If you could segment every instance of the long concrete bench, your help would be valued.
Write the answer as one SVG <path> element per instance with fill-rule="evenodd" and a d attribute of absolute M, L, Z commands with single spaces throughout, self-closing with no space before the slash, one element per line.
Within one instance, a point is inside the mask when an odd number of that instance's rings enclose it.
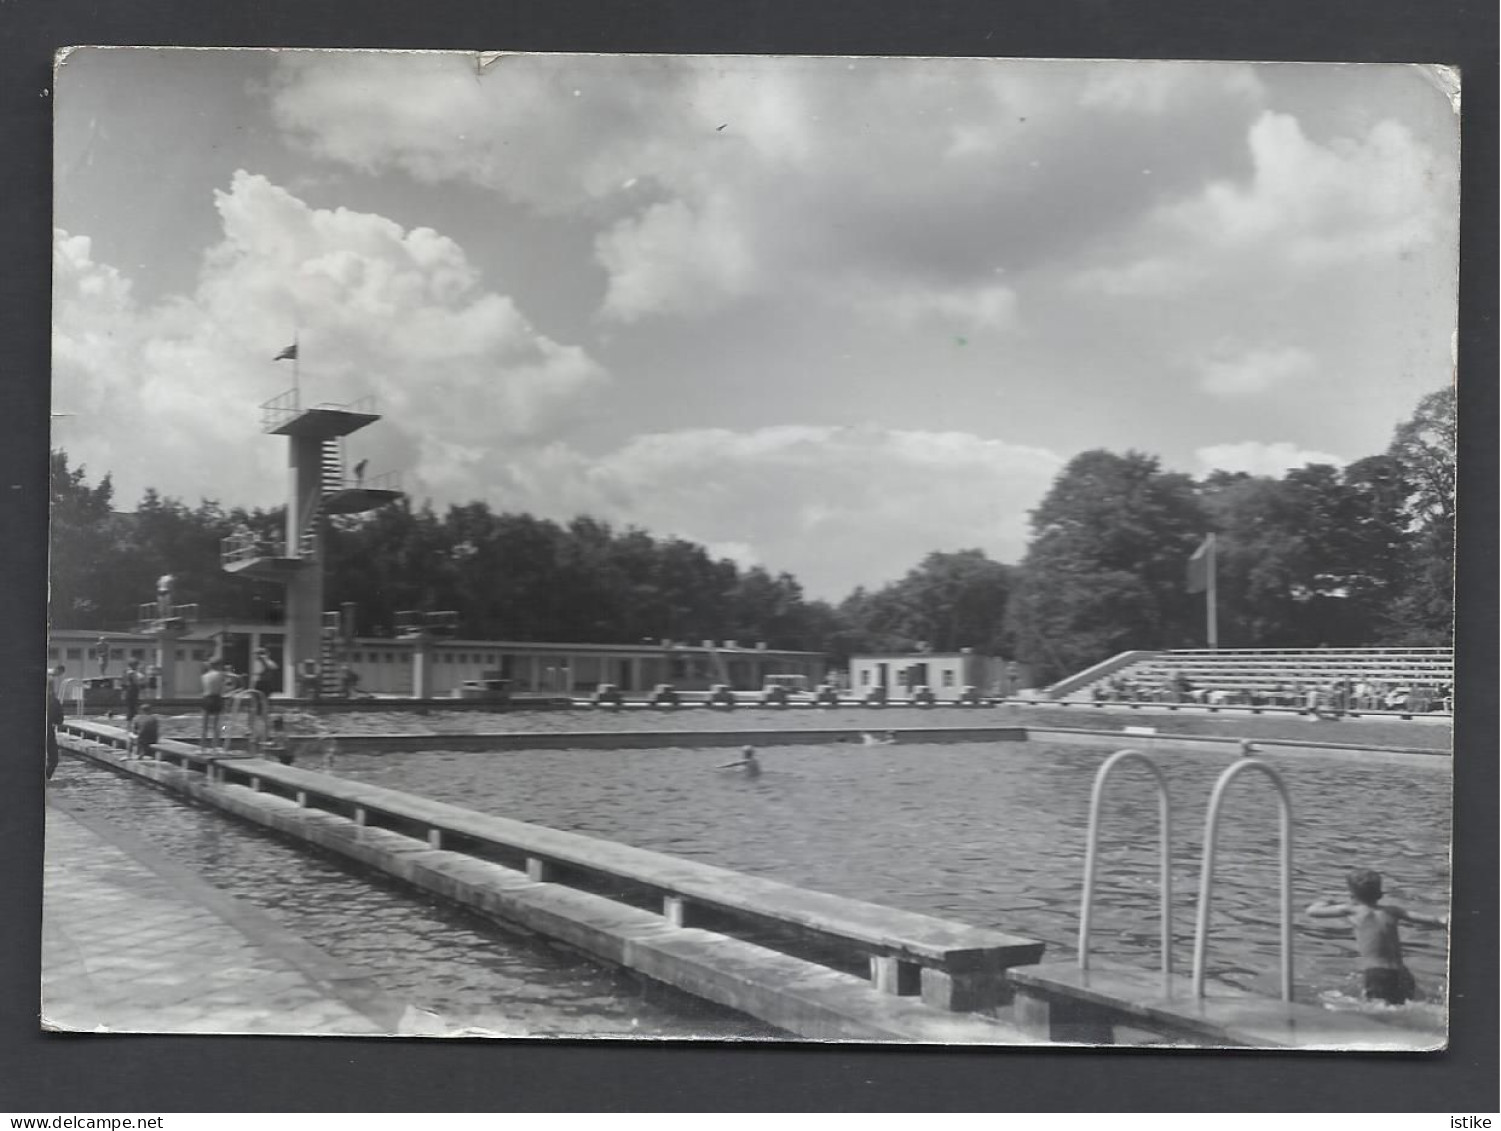
<path fill-rule="evenodd" d="M 1019 1027 L 1036 1037 L 1053 1041 L 1096 1044 L 1114 1043 L 1119 1028 L 1144 1030 L 1175 1040 L 1230 1046 L 1426 1051 L 1444 1047 L 1443 1034 L 1404 1026 L 1399 1019 L 1357 1012 L 1339 1012 L 1295 1002 L 1288 1002 L 1227 987 L 1217 987 L 1203 998 L 1194 998 L 1189 978 L 1174 978 L 1171 996 L 1165 996 L 1160 973 L 1116 967 L 1081 970 L 1076 964 L 1050 963 L 1007 971 L 1015 990 L 1013 1016 Z"/>
<path fill-rule="evenodd" d="M 1045 944 L 997 931 L 811 890 L 626 845 L 482 813 L 387 788 L 246 756 L 213 756 L 185 743 L 165 740 L 156 745 L 159 757 L 202 771 L 212 780 L 243 784 L 291 798 L 298 806 L 321 808 L 353 819 L 357 825 L 414 829 L 429 846 L 467 852 L 497 850 L 522 866 L 529 880 L 578 884 L 580 877 L 607 880 L 655 895 L 668 922 L 685 927 L 703 921 L 705 912 L 741 920 L 760 929 L 790 929 L 805 938 L 854 950 L 867 961 L 871 980 L 879 989 L 898 995 L 920 995 L 927 1004 L 949 1010 L 978 1010 L 999 1004 L 1006 990 L 1004 968 L 1040 960 Z M 63 730 L 104 745 L 120 746 L 126 733 L 104 725 L 70 721 Z"/>

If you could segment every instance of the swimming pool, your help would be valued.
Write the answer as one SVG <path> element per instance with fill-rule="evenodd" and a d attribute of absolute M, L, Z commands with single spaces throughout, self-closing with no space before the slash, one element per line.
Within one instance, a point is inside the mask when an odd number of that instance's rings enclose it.
<path fill-rule="evenodd" d="M 1088 801 L 1094 772 L 1110 750 L 1032 742 L 878 746 L 810 745 L 763 750 L 764 773 L 755 781 L 713 769 L 728 759 L 724 748 L 341 754 L 337 773 L 482 811 L 619 841 L 826 891 L 1001 929 L 1047 941 L 1051 960 L 1074 953 Z M 1297 819 L 1295 903 L 1343 891 L 1343 875 L 1357 866 L 1383 871 L 1389 899 L 1445 911 L 1449 886 L 1450 770 L 1448 759 L 1373 755 L 1272 755 L 1292 793 Z M 1209 969 L 1213 979 L 1275 993 L 1278 947 L 1275 801 L 1265 782 L 1239 781 L 1224 813 Z M 1100 958 L 1147 967 L 1158 957 L 1156 795 L 1140 770 L 1116 778 L 1103 826 L 1094 947 Z M 1189 967 L 1204 809 L 1215 778 L 1231 759 L 1228 754 L 1153 753 L 1170 775 L 1175 815 L 1175 963 Z M 1297 931 L 1299 998 L 1359 994 L 1348 927 L 1302 918 Z M 1443 931 L 1407 931 L 1407 958 L 1426 997 L 1443 1000 L 1447 950 Z"/>

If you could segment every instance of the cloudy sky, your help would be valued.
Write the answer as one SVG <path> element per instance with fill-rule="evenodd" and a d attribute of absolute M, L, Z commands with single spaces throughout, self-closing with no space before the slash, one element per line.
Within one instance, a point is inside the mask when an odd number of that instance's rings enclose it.
<path fill-rule="evenodd" d="M 929 550 L 977 547 L 1010 562 L 1025 550 L 1027 513 L 1068 458 L 1089 447 L 1153 451 L 1174 469 L 1268 471 L 1377 453 L 1420 397 L 1450 380 L 1456 256 L 1457 122 L 1435 74 L 1404 66 L 545 56 L 275 52 L 80 50 L 57 76 L 54 397 L 55 441 L 95 476 L 111 471 L 124 509 L 149 486 L 189 500 L 272 506 L 285 492 L 284 442 L 259 434 L 258 404 L 291 386 L 291 365 L 271 359 L 297 335 L 305 400 L 342 402 L 373 392 L 386 419 L 350 440 L 349 454 L 438 506 L 473 500 L 558 518 L 587 513 L 702 542 L 721 555 L 797 574 L 812 595 L 834 597 L 899 576 Z"/>

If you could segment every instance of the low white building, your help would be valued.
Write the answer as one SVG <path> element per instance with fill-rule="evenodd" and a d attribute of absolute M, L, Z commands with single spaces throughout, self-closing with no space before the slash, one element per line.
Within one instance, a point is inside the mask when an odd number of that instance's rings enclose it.
<path fill-rule="evenodd" d="M 966 686 L 973 686 L 984 696 L 1009 696 L 1030 683 L 1024 666 L 1002 658 L 979 654 L 970 648 L 948 653 L 927 652 L 854 656 L 850 662 L 850 693 L 862 697 L 874 688 L 884 688 L 889 696 L 896 699 L 907 698 L 917 688 L 927 686 L 941 702 L 957 700 Z"/>
<path fill-rule="evenodd" d="M 429 695 L 451 696 L 467 679 L 504 678 L 513 692 L 561 695 L 587 694 L 603 683 L 612 683 L 628 694 L 645 692 L 664 682 L 683 690 L 704 690 L 719 682 L 741 691 L 759 691 L 771 677 L 800 677 L 815 687 L 825 678 L 824 654 L 706 640 L 696 644 L 664 640 L 627 644 L 527 642 L 442 638 L 429 643 Z M 284 655 L 285 631 L 277 624 L 207 621 L 191 626 L 174 644 L 180 696 L 195 697 L 202 665 L 212 658 L 222 658 L 239 672 L 249 672 L 254 651 L 264 647 L 283 673 L 298 659 Z M 133 659 L 145 670 L 158 661 L 158 640 L 140 633 L 103 633 L 109 647 L 101 665 L 97 631 L 54 629 L 49 638 L 48 667 L 63 663 L 68 677 L 119 677 Z M 339 640 L 328 656 L 332 663 L 352 669 L 360 692 L 407 696 L 414 691 L 414 645 L 409 639 L 361 636 Z"/>

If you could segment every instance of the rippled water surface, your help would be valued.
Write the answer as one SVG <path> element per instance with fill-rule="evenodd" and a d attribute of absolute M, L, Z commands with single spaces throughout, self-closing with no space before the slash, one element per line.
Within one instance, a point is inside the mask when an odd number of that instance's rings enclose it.
<path fill-rule="evenodd" d="M 439 1031 L 474 1029 L 510 1035 L 561 1036 L 636 1036 L 723 1039 L 782 1035 L 756 1022 L 673 993 L 653 989 L 649 1001 L 640 982 L 538 941 L 518 938 L 365 871 L 355 871 L 323 855 L 275 838 L 212 810 L 199 808 L 152 788 L 73 758 L 64 758 L 48 790 L 71 809 L 108 820 L 235 897 L 263 909 L 296 934 L 374 978 L 389 996 L 439 1017 Z"/>
<path fill-rule="evenodd" d="M 840 744 L 766 748 L 759 780 L 714 769 L 735 755 L 723 749 L 589 750 L 339 755 L 337 773 L 483 811 L 628 843 L 827 891 L 1010 931 L 1048 941 L 1050 958 L 1074 951 L 1090 787 L 1107 750 L 1035 742 L 880 746 Z M 1298 910 L 1320 895 L 1343 895 L 1343 876 L 1357 866 L 1383 871 L 1389 899 L 1439 913 L 1447 908 L 1450 780 L 1446 758 L 1371 754 L 1268 755 L 1288 781 L 1296 809 L 1295 898 Z M 1234 784 L 1223 820 L 1210 968 L 1214 978 L 1275 993 L 1278 946 L 1277 810 L 1269 784 L 1254 774 Z M 1095 952 L 1115 960 L 1151 966 L 1158 946 L 1157 802 L 1142 771 L 1126 769 L 1114 781 L 1102 835 Z M 1209 792 L 1228 755 L 1154 753 L 1170 774 L 1175 814 L 1175 962 L 1185 971 L 1190 963 L 1202 827 Z M 1358 993 L 1349 929 L 1337 922 L 1299 919 L 1296 944 L 1299 997 Z M 1407 956 L 1425 995 L 1441 1000 L 1447 958 L 1444 932 L 1407 929 Z"/>

